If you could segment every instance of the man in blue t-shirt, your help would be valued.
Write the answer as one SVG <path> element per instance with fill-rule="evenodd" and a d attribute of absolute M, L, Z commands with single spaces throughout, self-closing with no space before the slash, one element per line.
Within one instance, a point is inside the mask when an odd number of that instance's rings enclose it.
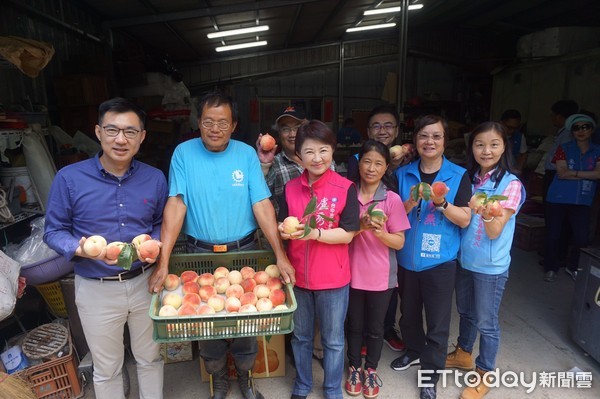
<path fill-rule="evenodd" d="M 163 244 L 158 266 L 164 280 L 168 272 L 169 258 L 180 231 L 187 235 L 187 250 L 192 253 L 216 251 L 224 246 L 229 251 L 255 249 L 254 232 L 260 227 L 275 254 L 280 272 L 285 281 L 295 283 L 294 270 L 287 257 L 278 232 L 274 209 L 270 199 L 270 193 L 261 170 L 259 159 L 252 147 L 230 138 L 238 122 L 237 106 L 231 97 L 214 91 L 204 96 L 199 105 L 199 115 L 200 138 L 184 142 L 175 149 L 171 162 L 169 176 L 169 197 L 165 208 L 161 236 Z M 254 336 L 228 340 L 199 341 L 200 354 L 211 377 L 213 399 L 225 399 L 229 388 L 226 354 L 229 349 L 235 363 L 240 389 L 244 399 L 263 398 L 255 388 L 250 372 L 254 364 L 257 351 L 257 341 Z"/>
<path fill-rule="evenodd" d="M 515 109 L 508 109 L 502 113 L 500 120 L 501 123 L 506 130 L 510 144 L 510 150 L 512 155 L 513 163 L 511 166 L 515 169 L 512 171 L 520 175 L 521 175 L 524 169 L 527 159 L 527 144 L 525 135 L 520 131 L 522 118 L 520 112 Z"/>

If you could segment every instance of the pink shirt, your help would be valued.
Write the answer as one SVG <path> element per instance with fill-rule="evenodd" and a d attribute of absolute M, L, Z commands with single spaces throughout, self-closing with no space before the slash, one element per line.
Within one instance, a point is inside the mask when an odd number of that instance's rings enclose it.
<path fill-rule="evenodd" d="M 349 246 L 351 278 L 350 286 L 355 289 L 371 291 L 384 291 L 397 286 L 397 261 L 395 251 L 385 245 L 370 231 L 364 231 L 355 237 Z M 359 201 L 361 215 L 366 212 L 369 206 L 374 202 L 379 202 L 375 207 L 383 210 L 388 217 L 385 225 L 388 232 L 393 233 L 408 230 L 410 226 L 404 206 L 400 196 L 392 191 L 388 191 L 381 183 L 375 194 L 374 199 L 364 204 Z"/>
<path fill-rule="evenodd" d="M 501 207 L 503 208 L 511 209 L 515 212 L 518 208 L 520 203 L 521 197 L 521 191 L 522 183 L 518 180 L 512 180 L 507 186 L 502 195 L 508 197 L 508 199 L 500 202 Z M 482 185 L 489 180 L 495 169 L 487 173 L 479 183 L 474 185 L 474 192 Z"/>

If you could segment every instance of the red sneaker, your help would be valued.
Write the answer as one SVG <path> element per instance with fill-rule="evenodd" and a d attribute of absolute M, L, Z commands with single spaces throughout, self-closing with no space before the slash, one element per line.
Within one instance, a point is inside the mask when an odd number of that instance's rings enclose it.
<path fill-rule="evenodd" d="M 363 381 L 364 381 L 362 389 L 363 395 L 364 397 L 369 399 L 377 397 L 379 392 L 379 388 L 383 385 L 381 380 L 377 374 L 375 369 L 368 369 L 364 370 Z"/>
<path fill-rule="evenodd" d="M 398 337 L 395 331 L 391 330 L 393 331 L 387 332 L 384 335 L 384 341 L 390 349 L 394 351 L 399 352 L 403 351 L 405 348 L 405 346 L 401 338 Z"/>
<path fill-rule="evenodd" d="M 366 346 L 361 346 L 361 357 L 365 357 L 367 354 L 367 350 Z"/>
<path fill-rule="evenodd" d="M 363 388 L 361 379 L 362 375 L 361 368 L 356 369 L 355 367 L 351 366 L 348 370 L 348 374 L 347 379 L 345 385 L 345 390 L 348 394 L 352 396 L 356 396 L 361 394 Z"/>

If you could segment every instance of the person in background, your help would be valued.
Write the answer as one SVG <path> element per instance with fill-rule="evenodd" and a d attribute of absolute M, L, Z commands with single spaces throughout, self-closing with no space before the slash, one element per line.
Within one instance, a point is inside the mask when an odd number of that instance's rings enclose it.
<path fill-rule="evenodd" d="M 163 275 L 158 268 L 151 269 L 156 259 L 136 260 L 127 272 L 116 265 L 117 261 L 106 258 L 106 248 L 96 256 L 88 255 L 83 249 L 87 238 L 98 234 L 109 242 L 118 241 L 129 243 L 139 234 L 148 234 L 159 240 L 164 207 L 167 197 L 167 184 L 162 171 L 133 159 L 146 135 L 145 124 L 146 114 L 140 107 L 122 98 L 114 98 L 100 104 L 98 112 L 99 118 L 94 130 L 102 150 L 93 158 L 69 165 L 59 170 L 51 186 L 46 215 L 44 240 L 49 246 L 67 259 L 75 261 L 75 301 L 85 337 L 91 353 L 94 367 L 93 374 L 95 397 L 99 399 L 124 398 L 123 378 L 121 374 L 124 358 L 124 325 L 128 325 L 132 352 L 135 358 L 141 398 L 163 398 L 163 362 L 159 351 L 161 346 L 153 340 L 153 321 L 148 315 L 152 294 L 161 288 L 154 279 Z"/>
<path fill-rule="evenodd" d="M 348 118 L 344 120 L 343 127 L 338 131 L 337 136 L 337 143 L 342 145 L 359 144 L 361 141 L 361 135 L 359 131 L 353 126 L 355 122 L 353 118 Z"/>
<path fill-rule="evenodd" d="M 404 231 L 410 228 L 403 203 L 398 194 L 388 189 L 389 181 L 394 178 L 388 173 L 390 158 L 389 151 L 385 145 L 374 140 L 366 140 L 359 153 L 359 166 L 360 180 L 358 188 L 358 198 L 360 206 L 361 229 L 350 244 L 350 260 L 351 276 L 348 317 L 348 346 L 347 353 L 349 368 L 345 388 L 346 392 L 352 396 L 361 394 L 368 398 L 377 398 L 382 381 L 376 373 L 382 350 L 386 307 L 380 305 L 389 303 L 397 285 L 397 263 L 395 251 L 401 249 L 404 243 Z M 361 348 L 365 326 L 367 331 L 366 342 L 367 349 L 364 366 L 362 369 Z M 373 205 L 384 213 L 384 217 L 369 217 L 368 209 Z"/>
<path fill-rule="evenodd" d="M 519 175 L 523 173 L 527 158 L 527 145 L 526 138 L 522 132 L 520 131 L 522 119 L 520 112 L 515 109 L 508 109 L 501 114 L 500 122 L 504 127 L 508 136 L 510 145 L 508 150 L 512 156 L 512 165 L 515 172 Z"/>
<path fill-rule="evenodd" d="M 278 233 L 274 209 L 270 200 L 270 193 L 261 170 L 259 160 L 252 147 L 230 138 L 238 122 L 237 105 L 230 96 L 217 92 L 210 92 L 202 98 L 199 105 L 199 121 L 201 137 L 181 143 L 175 150 L 171 162 L 169 176 L 169 196 L 164 212 L 164 221 L 161 231 L 163 246 L 158 265 L 163 274 L 157 283 L 162 284 L 168 272 L 169 258 L 177 238 L 182 230 L 187 236 L 187 252 L 192 253 L 209 253 L 225 247 L 228 252 L 256 249 L 255 232 L 259 225 L 276 257 L 279 270 L 286 283 L 294 283 L 294 270 L 289 262 Z M 211 376 L 211 391 L 213 399 L 223 399 L 227 396 L 229 385 L 226 353 L 229 349 L 234 360 L 240 391 L 244 399 L 262 398 L 262 394 L 256 390 L 251 373 L 256 357 L 258 347 L 256 338 L 251 336 L 225 340 L 199 340 L 199 351 L 208 372 Z"/>
<path fill-rule="evenodd" d="M 511 171 L 511 158 L 509 154 L 511 141 L 506 131 L 500 124 L 493 122 L 484 122 L 475 128 L 469 138 L 467 157 L 467 169 L 472 182 L 474 193 L 482 192 L 488 196 L 501 195 L 508 199 L 498 202 L 502 208 L 499 216 L 491 216 L 491 206 L 474 203 L 469 204 L 473 214 L 469 226 L 462 231 L 459 255 L 460 262 L 457 272 L 455 289 L 457 309 L 460 315 L 459 334 L 456 347 L 446 358 L 446 367 L 472 370 L 474 363 L 471 355 L 478 332 L 480 336 L 479 345 L 479 354 L 475 361 L 476 371 L 481 377 L 480 383 L 476 386 L 465 387 L 461 394 L 461 399 L 481 399 L 490 391 L 490 382 L 486 374 L 494 369 L 500 341 L 500 329 L 498 317 L 499 309 L 508 275 L 511 258 L 510 252 L 514 234 L 516 216 L 526 197 L 524 187 L 516 176 Z"/>
<path fill-rule="evenodd" d="M 296 282 L 294 292 L 297 302 L 297 309 L 294 313 L 294 329 L 291 343 L 293 348 L 296 376 L 291 399 L 305 399 L 313 389 L 312 362 L 315 322 L 318 318 L 324 352 L 323 363 L 324 372 L 323 393 L 325 398 L 343 399 L 341 386 L 344 370 L 344 322 L 347 310 L 350 278 L 350 266 L 348 245 L 360 227 L 358 198 L 355 185 L 351 182 L 330 169 L 336 145 L 336 136 L 322 121 L 312 120 L 299 128 L 295 144 L 297 152 L 305 169 L 300 176 L 289 181 L 285 186 L 284 199 L 280 206 L 279 220 L 283 221 L 289 216 L 294 216 L 301 220 L 311 199 L 316 196 L 316 205 L 314 217 L 314 228 L 310 228 L 305 236 L 304 225 L 300 225 L 301 230 L 291 233 L 284 232 L 283 223 L 279 227 L 281 238 L 288 240 L 287 253 L 295 270 Z"/>
<path fill-rule="evenodd" d="M 407 350 L 390 364 L 393 369 L 398 371 L 407 370 L 410 366 L 421 364 L 421 370 L 433 371 L 429 385 L 421 387 L 420 399 L 436 399 L 439 370 L 445 370 L 451 314 L 451 305 L 454 288 L 457 256 L 460 243 L 460 231 L 469 225 L 471 212 L 467 205 L 471 195 L 471 185 L 469 177 L 465 169 L 450 162 L 444 156 L 445 144 L 449 138 L 447 122 L 439 116 L 425 115 L 416 122 L 414 140 L 419 156 L 418 160 L 396 170 L 400 195 L 403 199 L 411 227 L 405 234 L 405 245 L 397 254 L 399 269 L 399 283 L 402 284 L 400 302 L 401 313 L 400 330 Z M 443 182 L 448 188 L 444 195 L 433 193 L 429 199 L 419 193 L 417 201 L 411 194 L 412 189 L 421 182 L 431 184 L 437 181 Z M 427 329 L 423 329 L 423 310 Z"/>
<path fill-rule="evenodd" d="M 566 119 L 570 116 L 578 112 L 579 106 L 575 101 L 569 100 L 560 100 L 553 104 L 551 108 L 551 119 L 553 126 L 557 128 L 552 146 L 546 154 L 544 158 L 544 200 L 545 200 L 547 193 L 556 173 L 556 166 L 552 161 L 558 147 L 572 139 L 571 133 L 565 125 Z"/>
<path fill-rule="evenodd" d="M 372 109 L 368 118 L 368 138 L 383 143 L 388 149 L 395 144 L 399 130 L 399 117 L 398 113 L 394 107 L 389 105 L 380 105 Z M 404 345 L 395 328 L 397 315 L 398 301 L 402 285 L 399 281 L 399 286 L 395 289 L 396 293 L 391 297 L 385 319 L 385 326 L 384 341 L 391 350 L 399 352 L 404 350 Z M 413 160 L 416 153 L 408 152 L 391 159 L 388 169 L 389 173 L 393 174 L 399 165 L 409 163 Z M 350 155 L 348 161 L 347 178 L 355 182 L 359 181 L 358 155 Z M 397 183 L 394 178 L 394 181 L 389 182 L 389 189 L 398 193 Z"/>
<path fill-rule="evenodd" d="M 544 280 L 548 282 L 555 281 L 559 267 L 558 262 L 559 256 L 561 231 L 565 222 L 570 224 L 572 233 L 574 250 L 569 254 L 566 271 L 575 281 L 577 277 L 579 262 L 579 250 L 587 245 L 589 241 L 589 233 L 591 208 L 596 192 L 597 181 L 600 177 L 600 146 L 591 142 L 591 137 L 596 124 L 592 117 L 582 114 L 575 114 L 568 117 L 565 126 L 571 133 L 573 139 L 562 144 L 558 148 L 552 159 L 556 166 L 557 172 L 549 188 L 546 204 L 548 217 L 546 221 L 546 248 L 544 262 L 545 273 Z"/>

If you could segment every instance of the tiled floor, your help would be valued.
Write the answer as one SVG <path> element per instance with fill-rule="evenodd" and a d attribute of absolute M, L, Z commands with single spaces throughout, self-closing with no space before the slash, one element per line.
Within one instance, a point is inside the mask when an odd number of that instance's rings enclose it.
<path fill-rule="evenodd" d="M 535 399 L 582 398 L 596 399 L 600 397 L 600 364 L 581 350 L 569 337 L 567 331 L 575 282 L 562 270 L 555 283 L 544 283 L 542 270 L 538 263 L 539 258 L 535 252 L 525 252 L 515 248 L 508 284 L 501 310 L 502 342 L 496 365 L 504 371 L 523 372 L 527 382 L 531 382 L 533 373 L 547 372 L 557 376 L 559 372 L 565 372 L 575 367 L 592 373 L 592 388 L 558 388 L 556 381 L 553 388 L 537 386 L 529 394 L 523 385 L 510 388 L 502 387 L 493 389 L 485 398 L 506 399 L 529 398 Z M 201 382 L 198 359 L 194 361 L 165 365 L 164 397 L 168 399 L 209 398 L 208 384 Z M 419 398 L 419 393 L 416 383 L 418 366 L 402 372 L 395 372 L 388 366 L 397 354 L 384 345 L 383 352 L 378 371 L 383 382 L 379 398 Z M 293 384 L 294 370 L 288 356 L 286 377 L 257 380 L 257 385 L 266 398 L 289 398 Z M 461 390 L 451 376 L 446 387 L 438 386 L 438 398 L 458 398 Z M 314 388 L 309 398 L 324 398 L 320 387 L 322 383 L 322 369 L 316 360 L 313 364 Z M 131 398 L 139 397 L 135 378 L 135 366 L 130 363 L 129 368 L 132 377 Z M 458 329 L 458 315 L 454 312 L 452 322 L 450 344 L 455 342 Z M 240 398 L 238 387 L 233 388 L 227 398 Z M 94 398 L 93 389 L 87 386 L 85 399 Z"/>

